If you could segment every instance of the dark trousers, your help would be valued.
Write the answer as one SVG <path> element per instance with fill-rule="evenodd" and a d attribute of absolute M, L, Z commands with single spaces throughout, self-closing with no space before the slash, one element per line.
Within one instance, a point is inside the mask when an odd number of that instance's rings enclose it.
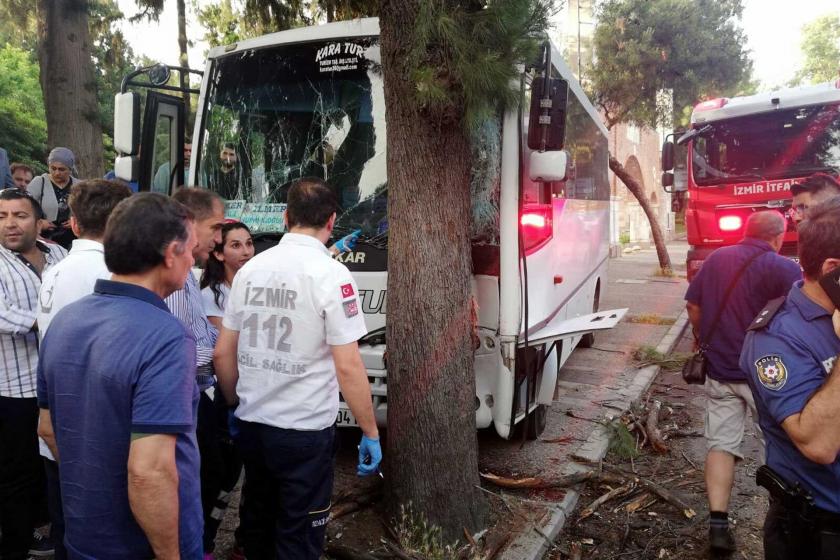
<path fill-rule="evenodd" d="M 214 401 L 202 391 L 198 407 L 197 438 L 201 459 L 201 487 L 204 522 L 203 544 L 205 553 L 214 551 L 216 534 L 229 504 L 230 495 L 240 476 L 242 469 L 242 461 L 227 428 L 227 406 L 218 390 Z"/>
<path fill-rule="evenodd" d="M 241 421 L 238 441 L 244 462 L 248 489 L 246 510 L 242 535 L 246 558 L 250 560 L 319 560 L 322 552 L 330 508 L 333 480 L 335 446 L 335 427 L 319 431 L 303 431 L 282 429 L 260 424 Z"/>
<path fill-rule="evenodd" d="M 58 463 L 45 458 L 43 460 L 47 483 L 48 506 L 51 524 L 50 532 L 50 536 L 54 543 L 54 560 L 67 560 L 67 551 L 64 544 L 65 526 L 61 494 Z"/>
<path fill-rule="evenodd" d="M 37 438 L 37 425 L 39 412 L 36 398 L 16 398 L 0 397 L 0 532 L 0 560 L 23 560 L 27 557 L 38 512 L 39 500 L 43 493 L 44 478 Z"/>
<path fill-rule="evenodd" d="M 764 542 L 765 560 L 832 560 L 840 557 L 840 523 L 835 519 L 828 523 L 824 520 L 816 519 L 813 527 L 803 527 L 797 517 L 783 507 L 779 501 L 771 498 L 771 502 L 764 524 Z"/>

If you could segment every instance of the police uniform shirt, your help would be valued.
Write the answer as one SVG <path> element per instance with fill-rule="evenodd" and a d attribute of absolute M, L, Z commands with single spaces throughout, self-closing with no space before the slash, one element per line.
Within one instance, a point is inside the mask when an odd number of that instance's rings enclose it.
<path fill-rule="evenodd" d="M 278 245 L 255 256 L 236 274 L 226 306 L 223 327 L 239 332 L 237 393 L 240 401 L 235 415 L 240 419 L 286 429 L 320 430 L 333 426 L 338 410 L 338 384 L 330 347 L 355 342 L 367 333 L 360 306 L 356 284 L 346 266 L 331 258 L 330 253 L 320 241 L 309 235 L 286 233 Z"/>
<path fill-rule="evenodd" d="M 796 447 L 781 425 L 786 418 L 802 412 L 808 401 L 823 384 L 830 373 L 836 357 L 840 352 L 840 343 L 832 324 L 832 314 L 806 296 L 801 290 L 803 282 L 799 281 L 794 284 L 785 301 L 773 316 L 772 311 L 760 313 L 746 337 L 740 362 L 755 397 L 761 427 L 766 439 L 766 463 L 791 485 L 799 481 L 813 496 L 817 506 L 833 512 L 840 512 L 840 459 L 829 465 L 821 465 L 807 459 Z"/>

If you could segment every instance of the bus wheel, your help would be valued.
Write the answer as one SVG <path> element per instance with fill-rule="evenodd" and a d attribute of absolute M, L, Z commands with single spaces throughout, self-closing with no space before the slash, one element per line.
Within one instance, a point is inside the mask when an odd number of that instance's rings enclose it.
<path fill-rule="evenodd" d="M 540 404 L 531 412 L 527 420 L 526 437 L 529 440 L 537 440 L 542 434 L 546 428 L 547 414 L 547 406 L 543 404 Z"/>

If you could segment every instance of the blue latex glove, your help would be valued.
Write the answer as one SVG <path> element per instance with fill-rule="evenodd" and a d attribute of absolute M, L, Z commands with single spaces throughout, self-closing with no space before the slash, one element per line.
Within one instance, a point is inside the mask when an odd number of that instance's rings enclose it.
<path fill-rule="evenodd" d="M 363 230 L 359 229 L 354 231 L 350 234 L 342 238 L 335 243 L 335 248 L 338 250 L 339 254 L 351 251 L 354 249 L 359 238 Z"/>
<path fill-rule="evenodd" d="M 363 435 L 359 447 L 359 463 L 357 467 L 357 476 L 367 476 L 376 473 L 382 458 L 382 453 L 380 443 L 378 439 L 372 439 Z"/>
<path fill-rule="evenodd" d="M 235 409 L 234 407 L 228 409 L 228 417 L 227 417 L 229 433 L 232 439 L 237 439 L 239 435 L 239 422 L 238 418 L 234 415 Z"/>

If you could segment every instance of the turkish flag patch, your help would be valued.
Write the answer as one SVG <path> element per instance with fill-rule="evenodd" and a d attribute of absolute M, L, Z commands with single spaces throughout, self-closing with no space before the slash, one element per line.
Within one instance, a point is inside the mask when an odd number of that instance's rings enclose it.
<path fill-rule="evenodd" d="M 358 307 L 357 300 L 353 300 L 344 302 L 343 304 L 344 312 L 347 318 L 355 317 L 358 313 Z"/>
<path fill-rule="evenodd" d="M 342 298 L 346 298 L 353 297 L 355 294 L 352 284 L 348 283 L 341 286 L 341 290 Z"/>

